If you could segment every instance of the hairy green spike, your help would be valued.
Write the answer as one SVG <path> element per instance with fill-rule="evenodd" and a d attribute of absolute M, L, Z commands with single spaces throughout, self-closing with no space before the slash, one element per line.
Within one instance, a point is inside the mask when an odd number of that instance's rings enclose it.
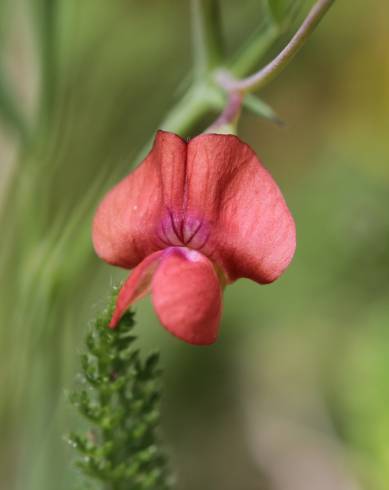
<path fill-rule="evenodd" d="M 87 334 L 85 341 L 86 351 L 81 356 L 81 373 L 78 377 L 80 386 L 69 396 L 70 400 L 82 415 L 92 426 L 83 434 L 72 433 L 68 438 L 68 443 L 82 455 L 76 464 L 86 477 L 101 481 L 104 488 L 116 490 L 167 490 L 172 488 L 166 458 L 160 447 L 156 433 L 160 420 L 159 402 L 160 398 L 159 380 L 161 373 L 159 366 L 159 352 L 152 352 L 143 361 L 138 349 L 133 346 L 136 338 L 133 334 L 134 318 L 132 313 L 125 314 L 117 327 L 113 330 L 108 328 L 114 301 L 110 301 L 110 305 L 94 323 Z"/>

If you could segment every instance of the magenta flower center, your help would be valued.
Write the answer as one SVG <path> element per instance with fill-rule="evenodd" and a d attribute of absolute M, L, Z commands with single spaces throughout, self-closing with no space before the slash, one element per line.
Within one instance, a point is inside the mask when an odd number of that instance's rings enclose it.
<path fill-rule="evenodd" d="M 209 227 L 203 219 L 183 211 L 175 212 L 168 210 L 158 225 L 157 236 L 164 246 L 168 247 L 173 246 L 178 246 L 187 247 L 195 250 L 199 250 L 203 249 L 207 242 L 209 237 Z"/>

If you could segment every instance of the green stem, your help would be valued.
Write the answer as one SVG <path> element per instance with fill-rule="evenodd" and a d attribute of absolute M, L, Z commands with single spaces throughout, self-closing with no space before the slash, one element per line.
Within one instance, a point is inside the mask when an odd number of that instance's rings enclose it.
<path fill-rule="evenodd" d="M 194 72 L 197 79 L 202 78 L 206 75 L 220 63 L 222 58 L 222 42 L 220 16 L 218 0 L 191 0 L 192 20 L 193 51 L 194 59 Z"/>
<path fill-rule="evenodd" d="M 228 91 L 238 91 L 242 93 L 260 89 L 268 83 L 282 71 L 303 46 L 309 37 L 331 6 L 335 0 L 318 0 L 311 10 L 303 23 L 286 47 L 267 65 L 259 71 L 251 76 L 241 80 L 234 80 L 226 76 L 226 73 L 222 73 L 218 78 L 219 83 Z"/>
<path fill-rule="evenodd" d="M 246 45 L 240 50 L 230 65 L 230 69 L 234 76 L 239 77 L 245 76 L 249 72 L 257 67 L 259 61 L 280 36 L 280 30 L 278 26 L 272 23 L 267 23 L 266 26 L 253 36 L 251 36 Z"/>
<path fill-rule="evenodd" d="M 217 106 L 218 111 L 222 107 L 221 103 L 223 96 L 219 89 L 212 84 L 210 74 L 222 61 L 222 41 L 219 4 L 217 0 L 191 0 L 193 50 L 194 72 L 194 79 L 192 84 L 184 95 L 173 107 L 159 125 L 159 128 L 179 134 L 183 136 L 188 134 L 209 112 Z M 140 151 L 135 160 L 137 162 L 144 158 L 153 140 L 149 140 Z"/>
<path fill-rule="evenodd" d="M 210 110 L 211 105 L 206 96 L 207 95 L 201 96 L 202 91 L 201 86 L 194 85 L 186 93 L 173 107 L 162 121 L 158 124 L 158 129 L 160 129 L 178 134 L 181 136 L 189 136 L 191 131 Z M 134 164 L 136 164 L 145 158 L 151 146 L 154 139 L 154 133 L 152 136 L 140 150 L 134 159 Z"/>
<path fill-rule="evenodd" d="M 287 32 L 296 16 L 301 11 L 303 0 L 291 0 L 284 6 L 283 15 L 280 17 L 275 16 L 270 4 L 269 0 L 266 3 L 268 12 L 262 25 L 246 42 L 239 50 L 228 65 L 228 67 L 235 77 L 239 78 L 245 76 L 251 71 L 255 69 L 260 61 L 280 36 Z"/>
<path fill-rule="evenodd" d="M 191 88 L 177 104 L 167 115 L 160 125 L 160 128 L 185 135 L 210 111 L 212 104 L 205 85 L 199 84 L 200 85 L 194 84 Z"/>

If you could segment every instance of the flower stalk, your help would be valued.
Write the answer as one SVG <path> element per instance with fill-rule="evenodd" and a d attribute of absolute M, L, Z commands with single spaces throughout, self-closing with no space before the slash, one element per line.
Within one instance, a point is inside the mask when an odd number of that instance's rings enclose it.
<path fill-rule="evenodd" d="M 236 120 L 236 114 L 239 114 L 239 110 L 235 108 L 234 112 L 230 110 L 231 101 L 237 101 L 237 96 L 233 97 L 232 94 L 242 94 L 241 101 L 243 103 L 243 96 L 248 93 L 261 89 L 277 76 L 281 73 L 303 46 L 334 2 L 336 0 L 318 0 L 312 8 L 296 33 L 285 47 L 273 60 L 260 70 L 252 75 L 239 80 L 235 79 L 231 73 L 225 69 L 218 70 L 215 74 L 215 80 L 229 95 L 229 102 L 226 107 L 226 109 L 215 123 L 215 125 L 222 124 L 224 125 Z M 228 116 L 233 119 L 228 120 Z"/>
<path fill-rule="evenodd" d="M 243 93 L 261 89 L 280 73 L 289 63 L 304 45 L 321 20 L 335 1 L 336 0 L 318 0 L 312 8 L 296 33 L 284 49 L 267 65 L 255 74 L 240 80 L 235 80 L 231 77 L 225 71 L 221 71 L 216 74 L 216 78 L 219 84 L 229 92 L 235 91 Z"/>
<path fill-rule="evenodd" d="M 237 126 L 239 118 L 241 112 L 241 108 L 243 100 L 243 95 L 238 92 L 231 92 L 229 95 L 227 104 L 223 111 L 213 124 L 205 131 L 211 133 L 226 134 L 237 134 Z"/>

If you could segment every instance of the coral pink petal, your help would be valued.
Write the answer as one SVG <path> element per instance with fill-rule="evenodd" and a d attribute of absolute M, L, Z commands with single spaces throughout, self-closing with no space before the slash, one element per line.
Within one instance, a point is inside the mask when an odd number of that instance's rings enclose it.
<path fill-rule="evenodd" d="M 132 272 L 122 287 L 117 298 L 116 305 L 109 327 L 113 329 L 117 325 L 124 313 L 129 307 L 132 304 L 143 296 L 149 291 L 149 287 L 152 279 L 152 275 L 158 266 L 163 252 L 159 251 L 152 254 L 141 262 Z"/>
<path fill-rule="evenodd" d="M 94 219 L 92 236 L 93 242 L 97 255 L 108 263 L 126 268 L 133 268 L 147 256 L 160 248 L 156 234 L 156 229 L 159 224 L 159 218 L 164 206 L 172 209 L 181 208 L 185 176 L 187 145 L 180 137 L 174 134 L 160 131 L 156 136 L 152 150 L 139 167 L 120 182 L 107 194 L 98 208 Z"/>
<path fill-rule="evenodd" d="M 200 345 L 212 344 L 217 337 L 222 305 L 222 294 L 218 277 L 211 262 L 200 253 L 186 249 L 172 249 L 163 259 L 152 280 L 152 298 L 155 309 L 162 324 L 168 331 L 177 337 L 191 344 Z"/>
<path fill-rule="evenodd" d="M 201 214 L 212 230 L 208 242 L 201 251 L 219 265 L 226 273 L 230 282 L 240 277 L 246 277 L 261 283 L 271 282 L 278 278 L 290 263 L 295 251 L 295 224 L 290 212 L 277 185 L 269 173 L 262 165 L 251 148 L 237 137 L 232 135 L 203 134 L 191 140 L 188 145 L 186 177 L 186 212 L 195 212 Z"/>

